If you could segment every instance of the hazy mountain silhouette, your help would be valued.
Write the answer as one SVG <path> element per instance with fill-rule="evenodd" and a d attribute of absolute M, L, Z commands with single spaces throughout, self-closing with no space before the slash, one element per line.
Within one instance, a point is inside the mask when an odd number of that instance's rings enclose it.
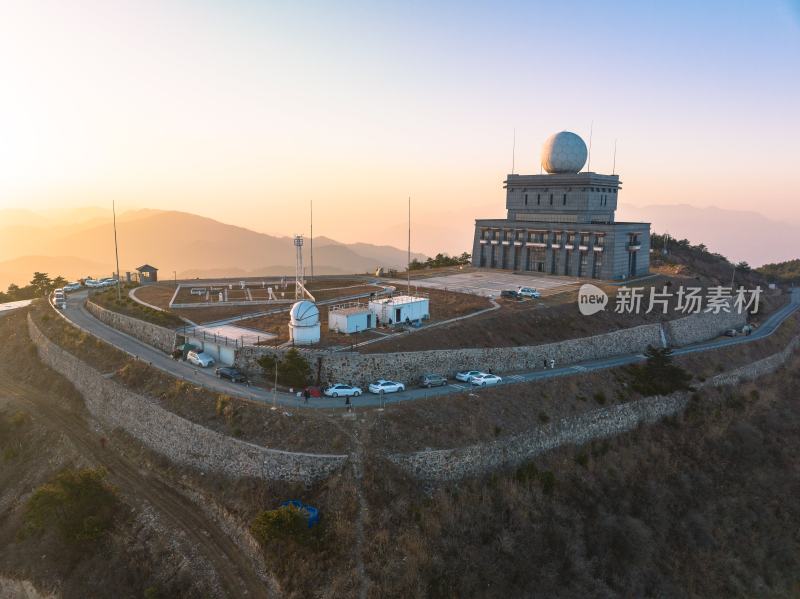
<path fill-rule="evenodd" d="M 617 212 L 617 220 L 640 221 L 651 222 L 653 230 L 658 233 L 668 232 L 672 237 L 679 239 L 685 238 L 695 244 L 704 243 L 712 252 L 717 252 L 734 261 L 747 261 L 752 267 L 772 262 L 780 262 L 800 257 L 800 224 L 772 220 L 756 212 L 725 209 L 716 207 L 697 207 L 685 204 L 673 205 L 654 205 L 639 207 L 624 204 Z"/>
<path fill-rule="evenodd" d="M 200 276 L 234 276 L 272 274 L 289 274 L 294 272 L 295 255 L 292 238 L 271 236 L 189 213 L 173 211 L 142 210 L 121 214 L 117 220 L 121 272 L 129 271 L 146 262 L 158 267 L 163 278 L 171 278 L 176 270 L 179 277 Z M 12 282 L 23 283 L 29 280 L 34 269 L 71 278 L 88 275 L 109 276 L 114 269 L 114 239 L 111 219 L 94 213 L 84 222 L 66 224 L 50 219 L 39 220 L 38 214 L 16 211 L 14 224 L 6 226 L 4 210 L 0 222 L 0 289 Z M 403 267 L 407 259 L 406 250 L 360 243 L 348 244 L 322 237 L 314 240 L 315 274 L 337 274 L 373 271 L 377 267 Z M 307 245 L 304 253 L 307 272 L 310 272 L 310 249 Z M 411 257 L 425 258 L 418 253 Z"/>

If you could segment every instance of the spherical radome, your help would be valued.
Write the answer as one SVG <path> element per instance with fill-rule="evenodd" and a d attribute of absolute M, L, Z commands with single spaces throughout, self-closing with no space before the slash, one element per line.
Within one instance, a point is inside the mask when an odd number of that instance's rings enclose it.
<path fill-rule="evenodd" d="M 541 165 L 546 172 L 551 174 L 564 173 L 578 173 L 583 167 L 587 159 L 588 153 L 586 144 L 577 134 L 567 131 L 562 131 L 550 136 L 543 144 L 541 155 Z"/>
<path fill-rule="evenodd" d="M 290 311 L 290 321 L 292 325 L 301 327 L 308 326 L 315 326 L 319 324 L 319 309 L 313 302 L 306 300 L 302 300 L 294 303 Z"/>

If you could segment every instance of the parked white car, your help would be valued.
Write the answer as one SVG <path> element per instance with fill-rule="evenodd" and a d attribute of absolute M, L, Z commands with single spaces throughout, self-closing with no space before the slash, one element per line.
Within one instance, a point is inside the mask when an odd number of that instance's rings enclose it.
<path fill-rule="evenodd" d="M 496 375 L 492 374 L 484 373 L 479 374 L 481 375 L 474 376 L 470 379 L 470 383 L 477 386 L 483 386 L 494 385 L 498 384 L 502 382 L 502 378 Z"/>
<path fill-rule="evenodd" d="M 540 298 L 541 294 L 537 289 L 529 287 L 519 287 L 517 291 L 517 295 L 521 297 Z"/>
<path fill-rule="evenodd" d="M 80 290 L 82 286 L 79 282 L 73 282 L 68 284 L 63 288 L 65 292 L 70 292 Z"/>
<path fill-rule="evenodd" d="M 476 376 L 486 374 L 481 371 L 477 370 L 472 370 L 468 371 L 463 371 L 455 373 L 455 378 L 460 381 L 465 382 L 470 382 L 472 378 Z"/>
<path fill-rule="evenodd" d="M 96 288 L 100 286 L 102 282 L 96 279 L 88 278 L 86 279 L 85 280 L 85 286 L 89 288 Z"/>
<path fill-rule="evenodd" d="M 325 396 L 336 398 L 341 397 L 348 397 L 352 396 L 356 397 L 362 395 L 362 388 L 344 384 L 333 384 L 324 391 Z"/>
<path fill-rule="evenodd" d="M 405 387 L 402 383 L 391 381 L 381 379 L 369 385 L 369 391 L 374 394 L 389 393 L 404 391 Z"/>
<path fill-rule="evenodd" d="M 214 364 L 215 362 L 214 358 L 209 354 L 204 352 L 189 351 L 186 358 L 187 362 L 205 368 L 210 366 Z"/>

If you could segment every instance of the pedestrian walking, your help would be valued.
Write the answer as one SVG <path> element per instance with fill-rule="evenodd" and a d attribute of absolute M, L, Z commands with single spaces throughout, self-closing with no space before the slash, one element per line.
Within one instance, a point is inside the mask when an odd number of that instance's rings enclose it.
<path fill-rule="evenodd" d="M 547 369 L 548 365 L 548 362 L 546 358 L 543 358 L 543 368 L 546 369 Z"/>
<path fill-rule="evenodd" d="M 550 362 L 550 368 L 553 369 L 555 368 L 555 359 L 551 359 Z"/>
<path fill-rule="evenodd" d="M 350 412 L 351 410 L 351 405 L 352 407 L 351 401 L 349 396 L 347 396 L 345 400 L 345 404 L 347 408 L 347 411 Z"/>
<path fill-rule="evenodd" d="M 304 398 L 304 403 L 307 404 L 309 403 L 310 393 L 310 392 L 307 386 L 304 390 L 303 394 Z"/>

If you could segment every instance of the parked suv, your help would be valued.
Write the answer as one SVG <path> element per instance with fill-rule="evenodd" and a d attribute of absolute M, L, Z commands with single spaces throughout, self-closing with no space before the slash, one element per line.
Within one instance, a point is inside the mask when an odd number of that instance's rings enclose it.
<path fill-rule="evenodd" d="M 441 375 L 437 374 L 423 374 L 420 379 L 420 386 L 423 387 L 429 388 L 437 386 L 444 386 L 448 384 L 447 378 Z"/>
<path fill-rule="evenodd" d="M 517 299 L 519 298 L 519 295 L 517 291 L 513 290 L 502 290 L 500 296 L 500 297 L 504 298 Z"/>
<path fill-rule="evenodd" d="M 249 382 L 247 376 L 236 368 L 230 367 L 219 367 L 215 372 L 217 377 L 221 379 L 227 379 L 232 382 L 246 384 Z"/>
<path fill-rule="evenodd" d="M 534 288 L 528 287 L 519 287 L 517 291 L 517 295 L 521 297 L 538 298 L 540 297 L 540 292 Z"/>
<path fill-rule="evenodd" d="M 213 365 L 215 361 L 213 357 L 207 353 L 203 352 L 189 351 L 186 358 L 187 362 L 204 368 Z"/>

